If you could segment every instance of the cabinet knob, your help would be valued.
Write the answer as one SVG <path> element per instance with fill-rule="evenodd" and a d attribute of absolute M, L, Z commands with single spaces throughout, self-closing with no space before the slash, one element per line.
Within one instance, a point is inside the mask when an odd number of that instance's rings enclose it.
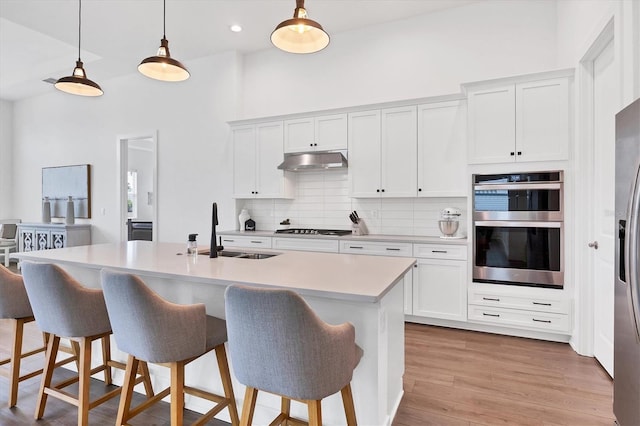
<path fill-rule="evenodd" d="M 515 156 L 515 152 L 510 152 L 510 156 Z"/>
<path fill-rule="evenodd" d="M 520 152 L 519 150 L 517 153 L 518 156 L 521 156 L 522 154 L 521 150 Z"/>
<path fill-rule="evenodd" d="M 596 250 L 599 248 L 599 245 L 597 241 L 593 241 L 593 242 L 588 243 L 588 247 L 593 248 Z"/>
<path fill-rule="evenodd" d="M 310 143 L 310 147 L 313 147 L 313 143 Z"/>
<path fill-rule="evenodd" d="M 380 189 L 378 189 L 375 191 L 379 193 L 380 191 Z"/>
<path fill-rule="evenodd" d="M 422 190 L 422 188 L 418 188 L 418 192 L 421 192 Z"/>
<path fill-rule="evenodd" d="M 383 190 L 382 188 L 381 192 L 385 192 L 384 188 Z"/>

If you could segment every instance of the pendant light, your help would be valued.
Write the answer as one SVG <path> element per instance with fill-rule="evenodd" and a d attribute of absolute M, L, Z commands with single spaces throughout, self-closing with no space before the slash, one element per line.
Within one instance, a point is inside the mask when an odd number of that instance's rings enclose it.
<path fill-rule="evenodd" d="M 271 35 L 271 42 L 278 48 L 284 51 L 292 53 L 313 53 L 324 49 L 329 43 L 329 35 L 325 32 L 320 24 L 312 20 L 307 18 L 307 13 L 304 7 L 304 0 L 296 0 L 296 8 L 294 12 L 293 18 L 284 21 L 278 25 Z"/>
<path fill-rule="evenodd" d="M 163 37 L 156 56 L 149 57 L 143 60 L 138 67 L 139 72 L 148 77 L 159 80 L 173 82 L 187 80 L 190 76 L 190 74 L 184 65 L 175 59 L 171 58 L 168 45 L 168 41 L 165 34 L 166 30 L 166 0 L 163 0 Z"/>
<path fill-rule="evenodd" d="M 87 78 L 80 56 L 81 36 L 81 0 L 79 0 L 78 36 L 78 60 L 71 76 L 63 77 L 57 80 L 54 86 L 57 89 L 71 94 L 83 96 L 100 96 L 104 93 L 98 84 Z"/>

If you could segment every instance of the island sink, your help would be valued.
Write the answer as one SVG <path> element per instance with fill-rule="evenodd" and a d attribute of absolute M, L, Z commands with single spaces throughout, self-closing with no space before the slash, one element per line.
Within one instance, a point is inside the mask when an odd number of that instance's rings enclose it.
<path fill-rule="evenodd" d="M 228 251 L 223 250 L 218 252 L 218 257 L 227 257 L 247 259 L 265 259 L 273 257 L 279 255 L 279 253 L 268 253 L 250 252 Z M 201 251 L 197 254 L 209 256 L 210 252 L 209 250 L 204 250 L 206 251 Z"/>

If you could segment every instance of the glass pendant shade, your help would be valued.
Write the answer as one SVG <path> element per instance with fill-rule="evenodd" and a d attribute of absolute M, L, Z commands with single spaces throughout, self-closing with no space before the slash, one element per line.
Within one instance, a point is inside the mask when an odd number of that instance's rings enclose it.
<path fill-rule="evenodd" d="M 184 65 L 178 61 L 170 57 L 168 41 L 164 36 L 156 56 L 152 56 L 145 59 L 139 64 L 138 68 L 139 72 L 146 76 L 157 80 L 174 82 L 186 80 L 190 77 L 190 74 Z"/>
<path fill-rule="evenodd" d="M 83 61 L 78 60 L 71 76 L 63 77 L 57 80 L 55 84 L 55 88 L 64 92 L 76 95 L 85 96 L 100 96 L 104 93 L 98 84 L 86 77 L 86 73 L 83 67 Z"/>
<path fill-rule="evenodd" d="M 321 50 L 328 46 L 330 38 L 319 23 L 307 18 L 307 14 L 304 8 L 304 0 L 297 0 L 297 6 L 294 12 L 293 18 L 284 21 L 278 25 L 271 35 L 271 42 L 278 48 L 286 52 L 303 54 L 316 52 Z"/>

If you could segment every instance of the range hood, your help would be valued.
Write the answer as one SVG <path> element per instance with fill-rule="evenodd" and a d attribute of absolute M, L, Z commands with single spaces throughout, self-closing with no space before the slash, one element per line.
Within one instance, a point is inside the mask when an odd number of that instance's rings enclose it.
<path fill-rule="evenodd" d="M 332 152 L 328 152 L 315 152 L 297 153 L 285 154 L 284 161 L 277 168 L 282 170 L 291 171 L 305 171 L 329 169 L 337 169 L 346 168 L 348 164 L 347 160 L 343 153 L 338 151 Z"/>

